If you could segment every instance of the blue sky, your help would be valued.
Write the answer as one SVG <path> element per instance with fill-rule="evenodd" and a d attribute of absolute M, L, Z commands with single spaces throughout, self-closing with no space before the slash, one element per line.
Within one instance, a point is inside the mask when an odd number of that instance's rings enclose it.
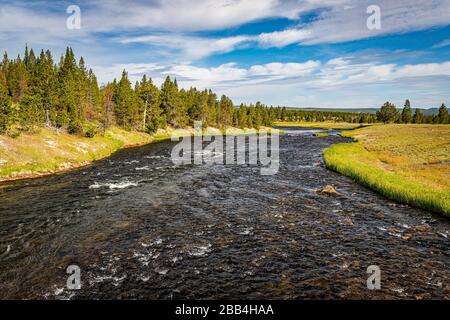
<path fill-rule="evenodd" d="M 93 68 L 102 83 L 120 76 L 122 69 L 127 69 L 133 81 L 147 74 L 158 84 L 168 75 L 176 77 L 181 87 L 213 88 L 216 92 L 230 96 L 236 104 L 260 101 L 267 104 L 295 107 L 357 108 L 378 107 L 388 99 L 401 107 L 407 97 L 415 107 L 437 107 L 443 102 L 450 105 L 450 0 L 431 0 L 427 1 L 407 0 L 225 0 L 81 1 L 0 1 L 0 50 L 14 56 L 23 51 L 25 43 L 36 50 L 51 48 L 57 59 L 67 46 L 72 46 L 78 56 L 83 55 L 89 66 Z M 68 5 L 78 5 L 81 10 L 81 29 L 72 31 L 66 27 L 66 20 L 71 15 L 66 12 Z M 371 4 L 380 7 L 381 29 L 370 30 L 367 26 L 367 20 L 373 13 L 366 10 Z"/>

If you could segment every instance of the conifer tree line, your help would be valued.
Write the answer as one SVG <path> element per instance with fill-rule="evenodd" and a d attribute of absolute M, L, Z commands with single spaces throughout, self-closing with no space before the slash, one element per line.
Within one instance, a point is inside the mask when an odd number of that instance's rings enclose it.
<path fill-rule="evenodd" d="M 77 60 L 72 49 L 67 47 L 65 54 L 60 57 L 59 62 L 55 62 L 50 50 L 42 51 L 38 54 L 26 47 L 24 55 L 10 60 L 6 51 L 0 64 L 0 134 L 12 130 L 29 131 L 44 125 L 65 129 L 68 133 L 90 136 L 103 132 L 108 128 L 114 125 L 127 129 L 153 133 L 159 128 L 192 126 L 194 121 L 202 121 L 204 126 L 224 128 L 232 126 L 244 128 L 258 128 L 262 126 L 270 126 L 275 119 L 276 112 L 275 108 L 269 108 L 259 102 L 254 105 L 235 107 L 231 99 L 223 95 L 219 98 L 212 90 L 180 89 L 176 79 L 166 78 L 160 89 L 145 75 L 133 85 L 124 69 L 120 79 L 100 86 L 93 71 L 87 68 L 83 57 Z"/>
<path fill-rule="evenodd" d="M 407 99 L 403 108 L 400 112 L 393 103 L 386 102 L 376 114 L 368 113 L 345 112 L 339 111 L 299 110 L 283 108 L 276 108 L 276 114 L 275 118 L 277 121 L 296 122 L 320 122 L 327 121 L 342 122 L 368 124 L 381 122 L 384 123 L 401 123 L 406 124 L 410 123 L 419 124 L 446 124 L 450 123 L 449 111 L 443 102 L 436 115 L 424 115 L 420 108 L 416 108 L 413 113 L 409 99 Z"/>
<path fill-rule="evenodd" d="M 401 123 L 406 124 L 410 123 L 419 124 L 446 124 L 450 123 L 450 119 L 448 109 L 443 102 L 436 115 L 430 115 L 426 116 L 419 108 L 415 109 L 414 114 L 411 106 L 410 99 L 407 99 L 401 112 L 397 109 L 395 105 L 389 102 L 385 103 L 376 114 L 377 120 L 384 123 Z"/>
<path fill-rule="evenodd" d="M 271 126 L 274 121 L 302 121 L 315 122 L 328 121 L 358 123 L 390 122 L 403 123 L 449 123 L 448 110 L 444 104 L 440 107 L 438 115 L 426 116 L 417 108 L 413 114 L 409 100 L 405 101 L 405 106 L 401 114 L 392 103 L 386 102 L 377 114 L 330 111 L 302 110 L 288 109 L 284 107 L 268 107 L 259 102 L 248 106 L 243 104 L 235 108 L 232 100 L 224 95 L 219 98 L 212 90 L 180 89 L 176 79 L 172 79 L 168 76 L 159 88 L 145 75 L 133 85 L 130 81 L 127 72 L 123 71 L 121 78 L 100 86 L 92 69 L 87 68 L 83 57 L 77 60 L 72 49 L 68 47 L 57 63 L 48 49 L 37 54 L 26 46 L 23 57 L 9 58 L 6 51 L 0 63 L 0 133 L 14 133 L 33 130 L 43 125 L 63 129 L 72 134 L 82 134 L 89 137 L 103 133 L 108 128 L 115 125 L 126 129 L 153 133 L 159 128 L 192 126 L 194 121 L 202 121 L 204 126 L 224 128 L 232 126 L 243 128 L 258 128 L 262 126 Z"/>
<path fill-rule="evenodd" d="M 319 122 L 328 121 L 337 122 L 360 123 L 373 123 L 377 122 L 377 118 L 374 114 L 366 113 L 347 112 L 337 111 L 304 110 L 288 109 L 284 107 L 280 108 L 277 108 L 276 119 L 280 121 L 293 122 Z"/>

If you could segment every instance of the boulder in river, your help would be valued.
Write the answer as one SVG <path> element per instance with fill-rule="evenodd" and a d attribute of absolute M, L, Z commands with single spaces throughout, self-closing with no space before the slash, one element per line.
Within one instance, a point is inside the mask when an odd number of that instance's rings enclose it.
<path fill-rule="evenodd" d="M 324 187 L 320 192 L 320 193 L 330 195 L 336 195 L 338 194 L 335 188 L 331 185 L 328 185 Z"/>

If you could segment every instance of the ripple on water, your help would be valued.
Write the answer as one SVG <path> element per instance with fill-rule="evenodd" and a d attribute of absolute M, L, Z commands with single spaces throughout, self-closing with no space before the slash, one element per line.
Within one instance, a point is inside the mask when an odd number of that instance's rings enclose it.
<path fill-rule="evenodd" d="M 144 166 L 142 167 L 136 167 L 135 170 L 138 171 L 152 171 L 152 169 L 148 166 Z"/>
<path fill-rule="evenodd" d="M 211 244 L 206 244 L 208 245 L 199 246 L 195 246 L 188 251 L 188 254 L 191 256 L 196 257 L 200 257 L 205 256 L 209 253 L 211 252 Z"/>
<path fill-rule="evenodd" d="M 14 188 L 0 188 L 0 233 L 3 237 L 0 242 L 0 298 L 33 298 L 68 299 L 74 291 L 66 289 L 67 276 L 62 268 L 70 261 L 82 263 L 82 290 L 74 292 L 78 299 L 150 298 L 169 297 L 169 292 L 177 292 L 175 298 L 260 298 L 367 298 L 366 280 L 365 267 L 371 265 L 380 265 L 383 272 L 391 281 L 379 291 L 370 293 L 372 298 L 415 298 L 416 291 L 430 298 L 448 298 L 450 224 L 438 216 L 408 207 L 391 206 L 389 201 L 322 166 L 308 167 L 321 162 L 322 149 L 334 142 L 344 142 L 343 138 L 315 139 L 309 136 L 290 137 L 283 135 L 280 139 L 280 173 L 270 177 L 261 177 L 259 170 L 244 166 L 183 166 L 178 170 L 171 170 L 170 152 L 171 142 L 124 150 L 105 160 L 83 170 L 37 180 L 13 183 Z M 325 183 L 341 186 L 340 197 L 330 197 L 316 193 Z M 124 160 L 140 159 L 140 164 L 125 165 Z M 151 156 L 162 151 L 169 156 Z M 16 276 L 31 271 L 32 275 L 25 277 Z M 147 167 L 153 171 L 140 171 L 135 169 Z M 112 227 L 126 224 L 126 229 Z M 117 193 L 115 197 L 106 197 L 110 193 Z"/>
<path fill-rule="evenodd" d="M 89 186 L 89 189 L 98 189 L 102 188 L 117 189 L 125 189 L 125 188 L 138 186 L 138 182 L 124 181 L 120 181 L 122 182 L 110 183 L 99 183 L 95 182 L 95 183 Z"/>

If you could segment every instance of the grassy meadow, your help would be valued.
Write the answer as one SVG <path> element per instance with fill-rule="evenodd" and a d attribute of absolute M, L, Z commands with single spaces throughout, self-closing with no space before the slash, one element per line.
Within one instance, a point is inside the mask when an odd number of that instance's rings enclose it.
<path fill-rule="evenodd" d="M 450 125 L 417 125 L 392 124 L 388 125 L 375 125 L 350 131 L 342 132 L 343 136 L 351 137 L 356 143 L 343 143 L 332 146 L 324 151 L 324 160 L 327 166 L 331 169 L 345 175 L 391 199 L 413 206 L 441 213 L 450 217 Z"/>

